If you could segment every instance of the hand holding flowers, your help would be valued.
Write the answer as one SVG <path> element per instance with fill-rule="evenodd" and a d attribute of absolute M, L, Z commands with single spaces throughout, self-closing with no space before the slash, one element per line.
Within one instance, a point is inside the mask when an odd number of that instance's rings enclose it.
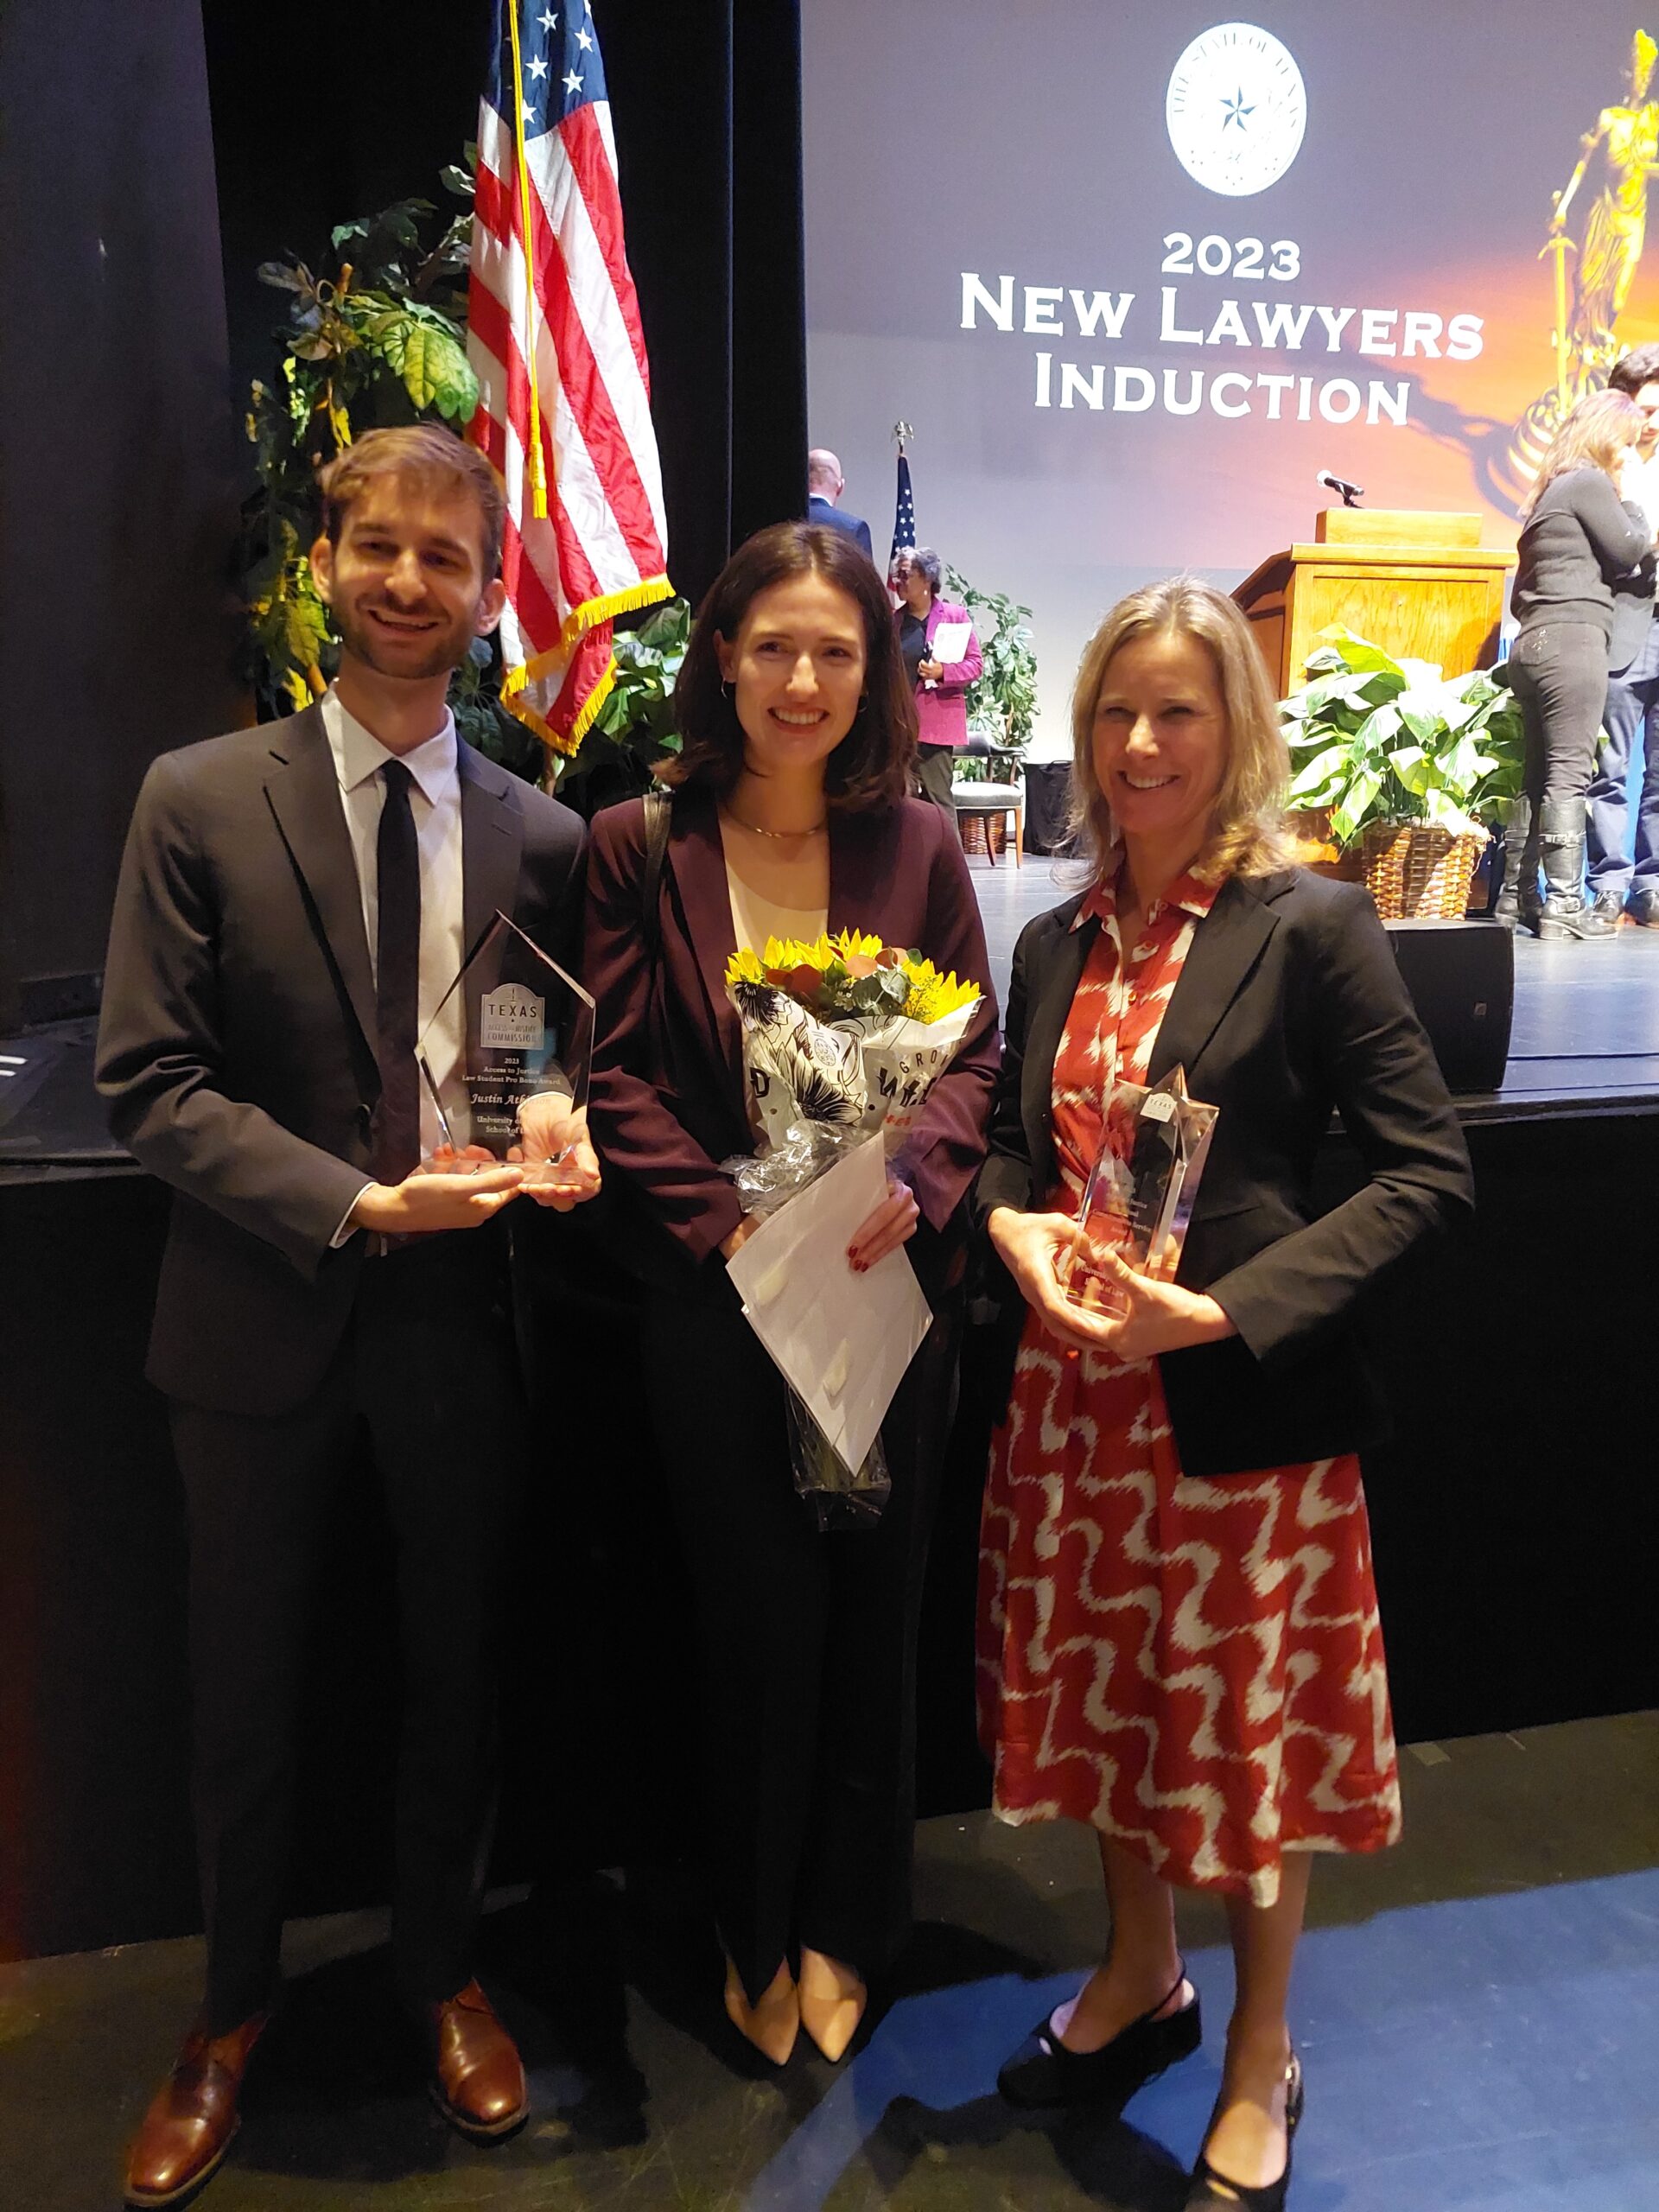
<path fill-rule="evenodd" d="M 847 931 L 809 942 L 769 938 L 760 953 L 747 946 L 733 954 L 727 970 L 728 992 L 740 1018 L 758 1149 L 725 1162 L 750 1217 L 721 1243 L 726 1258 L 734 1257 L 757 1219 L 785 1204 L 849 1150 L 880 1131 L 889 1162 L 887 1198 L 860 1224 L 846 1249 L 844 1263 L 861 1274 L 900 1249 L 914 1234 L 922 1213 L 902 1166 L 919 1110 L 955 1053 L 981 1001 L 978 985 L 940 972 L 919 954 L 887 946 L 874 935 Z M 845 1467 L 802 1405 L 791 1399 L 792 1447 L 798 1489 L 817 1499 L 821 1516 L 839 1498 L 868 1517 L 879 1510 L 888 1486 L 879 1440 L 861 1469 Z"/>

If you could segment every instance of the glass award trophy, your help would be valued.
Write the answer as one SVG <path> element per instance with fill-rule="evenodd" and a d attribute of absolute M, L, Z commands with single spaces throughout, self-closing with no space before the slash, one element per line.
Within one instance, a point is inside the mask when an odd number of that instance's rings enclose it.
<path fill-rule="evenodd" d="M 571 1176 L 566 1162 L 575 1145 L 584 1137 L 595 1015 L 593 998 L 509 918 L 499 912 L 475 946 L 420 1038 L 415 1055 L 440 1131 L 438 1147 L 422 1164 L 451 1173 L 507 1161 L 524 1163 L 528 1179 L 556 1185 Z"/>
<path fill-rule="evenodd" d="M 1086 1185 L 1071 1249 L 1061 1265 L 1062 1287 L 1068 1300 L 1089 1313 L 1116 1314 L 1126 1310 L 1122 1293 L 1103 1256 L 1113 1253 L 1136 1273 L 1166 1281 L 1175 1277 L 1218 1109 L 1190 1099 L 1183 1068 L 1178 1065 L 1156 1086 L 1117 1082 L 1109 1091 L 1098 1152 Z"/>

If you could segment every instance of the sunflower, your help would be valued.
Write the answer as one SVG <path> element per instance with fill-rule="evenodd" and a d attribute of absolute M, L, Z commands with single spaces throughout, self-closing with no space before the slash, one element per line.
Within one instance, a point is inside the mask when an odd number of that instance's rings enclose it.
<path fill-rule="evenodd" d="M 761 987 L 766 981 L 762 963 L 752 948 L 747 946 L 735 950 L 728 961 L 725 979 L 728 988 L 744 984 Z"/>
<path fill-rule="evenodd" d="M 758 1004 L 759 994 L 768 988 L 781 990 L 810 1009 L 827 1018 L 856 1013 L 877 1015 L 899 1010 L 908 1018 L 930 1024 L 974 1003 L 981 995 L 977 985 L 940 972 L 918 953 L 887 946 L 874 934 L 849 930 L 810 942 L 769 937 L 759 955 L 751 946 L 737 950 L 728 962 L 725 980 L 734 995 L 741 989 L 748 1004 Z M 901 1007 L 895 1006 L 896 986 L 887 980 L 889 976 L 902 977 L 906 993 Z"/>
<path fill-rule="evenodd" d="M 978 985 L 970 981 L 959 982 L 953 971 L 943 976 L 930 961 L 906 954 L 900 965 L 910 988 L 904 1010 L 907 1018 L 930 1025 L 975 1002 L 981 995 Z"/>

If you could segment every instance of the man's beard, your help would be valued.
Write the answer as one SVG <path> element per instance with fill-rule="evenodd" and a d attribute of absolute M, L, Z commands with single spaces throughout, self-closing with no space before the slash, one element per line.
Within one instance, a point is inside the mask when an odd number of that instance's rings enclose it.
<path fill-rule="evenodd" d="M 469 626 L 441 617 L 426 641 L 429 650 L 417 656 L 386 652 L 366 616 L 359 620 L 355 610 L 338 606 L 331 610 L 345 650 L 380 676 L 411 681 L 423 681 L 451 672 L 467 658 L 473 633 Z"/>

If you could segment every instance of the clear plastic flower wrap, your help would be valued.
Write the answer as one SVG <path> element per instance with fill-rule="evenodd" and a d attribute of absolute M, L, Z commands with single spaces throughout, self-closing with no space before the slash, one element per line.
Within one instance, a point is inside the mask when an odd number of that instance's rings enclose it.
<path fill-rule="evenodd" d="M 919 1107 L 957 1049 L 981 1000 L 978 985 L 941 974 L 918 955 L 886 947 L 874 937 L 845 932 L 810 944 L 769 939 L 761 954 L 745 947 L 728 964 L 727 989 L 740 1018 L 758 1150 L 723 1162 L 747 1214 L 771 1215 L 877 1129 L 889 1161 L 899 1160 Z M 874 1522 L 885 1507 L 891 1484 L 880 1439 L 858 1468 L 849 1467 L 792 1390 L 788 1393 L 791 1453 L 797 1491 L 811 1503 L 821 1527 Z"/>

